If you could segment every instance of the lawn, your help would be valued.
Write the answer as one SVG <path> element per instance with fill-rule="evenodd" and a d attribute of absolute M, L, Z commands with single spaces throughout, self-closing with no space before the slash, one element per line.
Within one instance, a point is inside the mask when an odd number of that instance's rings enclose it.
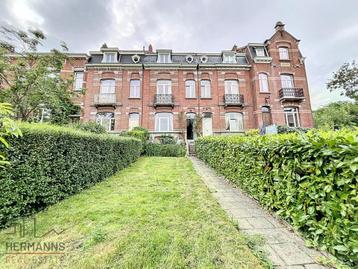
<path fill-rule="evenodd" d="M 76 268 L 80 269 L 97 268 L 161 268 L 165 269 L 176 268 L 262 268 L 260 260 L 255 256 L 247 245 L 246 240 L 212 197 L 204 184 L 194 170 L 190 161 L 185 158 L 172 158 L 148 157 L 139 159 L 136 163 L 101 183 L 61 202 L 36 215 L 36 234 L 41 235 L 53 229 L 64 232 L 57 234 L 53 232 L 41 238 L 35 238 L 32 232 L 32 217 L 25 220 L 26 231 L 22 237 L 11 233 L 13 229 L 0 231 L 0 268 Z M 47 250 L 42 254 L 30 254 L 12 255 L 6 254 L 5 246 L 11 242 L 42 242 L 63 243 L 65 247 L 59 251 L 51 254 Z"/>

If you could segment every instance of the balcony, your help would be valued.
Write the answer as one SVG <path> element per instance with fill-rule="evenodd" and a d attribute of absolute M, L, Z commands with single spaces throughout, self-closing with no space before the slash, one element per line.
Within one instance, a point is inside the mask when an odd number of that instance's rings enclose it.
<path fill-rule="evenodd" d="M 116 94 L 114 93 L 103 93 L 101 94 L 96 94 L 94 97 L 94 105 L 97 106 L 115 106 L 116 104 Z"/>
<path fill-rule="evenodd" d="M 225 94 L 224 97 L 224 106 L 243 106 L 244 104 L 244 96 L 241 94 Z"/>
<path fill-rule="evenodd" d="M 169 106 L 173 107 L 174 105 L 173 99 L 173 95 L 171 94 L 156 94 L 154 100 L 154 107 L 165 106 Z"/>
<path fill-rule="evenodd" d="M 291 101 L 300 100 L 304 99 L 304 95 L 303 90 L 302 88 L 281 88 L 279 92 L 279 97 L 281 101 Z"/>

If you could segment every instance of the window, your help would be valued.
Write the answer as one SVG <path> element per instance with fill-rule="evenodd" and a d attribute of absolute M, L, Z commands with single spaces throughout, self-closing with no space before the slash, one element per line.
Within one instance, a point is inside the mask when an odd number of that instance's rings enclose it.
<path fill-rule="evenodd" d="M 280 47 L 279 50 L 279 56 L 280 60 L 289 60 L 289 57 L 288 48 L 284 47 Z"/>
<path fill-rule="evenodd" d="M 115 52 L 106 52 L 108 53 L 104 53 L 103 62 L 106 63 L 113 63 L 117 62 L 117 53 Z"/>
<path fill-rule="evenodd" d="M 131 130 L 135 127 L 138 127 L 139 125 L 139 113 L 130 113 L 129 116 L 129 130 Z"/>
<path fill-rule="evenodd" d="M 225 94 L 239 94 L 239 88 L 238 81 L 236 80 L 225 80 Z"/>
<path fill-rule="evenodd" d="M 226 63 L 236 63 L 236 57 L 234 53 L 226 53 L 224 54 L 223 55 L 223 62 Z"/>
<path fill-rule="evenodd" d="M 130 83 L 130 98 L 140 98 L 140 80 L 131 80 Z"/>
<path fill-rule="evenodd" d="M 263 73 L 259 73 L 259 88 L 261 92 L 267 92 L 269 91 L 268 82 L 268 78 L 267 74 Z"/>
<path fill-rule="evenodd" d="M 226 126 L 225 129 L 230 132 L 241 131 L 243 130 L 243 117 L 242 113 L 232 112 L 230 112 L 225 114 L 225 122 Z"/>
<path fill-rule="evenodd" d="M 102 126 L 108 131 L 113 131 L 115 126 L 115 124 L 114 113 L 108 112 L 101 112 L 96 114 L 96 123 L 100 124 Z"/>
<path fill-rule="evenodd" d="M 114 94 L 115 92 L 115 80 L 113 79 L 103 79 L 105 80 L 101 80 L 100 91 L 101 94 Z"/>
<path fill-rule="evenodd" d="M 257 47 L 255 48 L 256 56 L 259 57 L 264 57 L 265 56 L 265 52 L 263 47 Z"/>
<path fill-rule="evenodd" d="M 211 98 L 211 85 L 210 80 L 201 80 L 201 98 Z"/>
<path fill-rule="evenodd" d="M 157 94 L 170 94 L 172 93 L 171 86 L 171 81 L 169 80 L 158 80 L 157 83 Z"/>
<path fill-rule="evenodd" d="M 171 63 L 171 60 L 170 53 L 158 53 L 158 57 L 157 62 L 160 63 Z"/>
<path fill-rule="evenodd" d="M 280 74 L 281 82 L 281 87 L 284 88 L 294 88 L 294 82 L 293 75 L 287 74 L 282 74 L 281 76 Z"/>
<path fill-rule="evenodd" d="M 79 91 L 81 90 L 83 86 L 83 82 L 84 72 L 82 71 L 76 71 L 74 74 L 74 89 L 75 91 Z"/>
<path fill-rule="evenodd" d="M 172 131 L 173 129 L 173 115 L 170 113 L 157 113 L 155 116 L 155 130 L 159 132 L 165 132 Z"/>
<path fill-rule="evenodd" d="M 287 107 L 289 108 L 284 108 L 285 120 L 287 126 L 290 127 L 299 127 L 300 125 L 299 120 L 299 116 L 298 109 L 294 107 Z"/>
<path fill-rule="evenodd" d="M 196 94 L 195 93 L 195 81 L 193 80 L 186 80 L 185 82 L 186 94 L 186 98 L 195 98 Z"/>

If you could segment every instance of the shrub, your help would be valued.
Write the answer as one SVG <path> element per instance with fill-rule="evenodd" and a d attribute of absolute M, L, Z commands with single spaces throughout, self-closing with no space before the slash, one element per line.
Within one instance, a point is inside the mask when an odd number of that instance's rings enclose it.
<path fill-rule="evenodd" d="M 102 134 L 106 133 L 106 129 L 104 127 L 97 123 L 92 121 L 89 122 L 79 123 L 74 124 L 69 127 L 71 127 L 84 131 L 100 134 Z"/>
<path fill-rule="evenodd" d="M 140 127 L 134 127 L 132 130 L 124 132 L 120 135 L 124 136 L 128 136 L 137 138 L 144 142 L 149 140 L 149 131 L 147 129 Z"/>
<path fill-rule="evenodd" d="M 248 136 L 255 136 L 260 134 L 258 129 L 250 129 L 246 131 L 245 130 L 245 135 Z"/>
<path fill-rule="evenodd" d="M 168 144 L 150 143 L 146 143 L 144 147 L 144 155 L 148 156 L 152 156 L 173 157 L 181 157 L 186 155 L 186 150 L 184 146 L 183 145 L 173 144 Z"/>
<path fill-rule="evenodd" d="M 170 135 L 161 135 L 159 138 L 160 143 L 163 144 L 176 144 L 176 141 L 174 137 Z"/>
<path fill-rule="evenodd" d="M 262 204 L 287 220 L 296 228 L 300 230 L 313 245 L 327 250 L 342 260 L 352 265 L 357 265 L 358 219 L 357 181 L 358 177 L 358 131 L 351 131 L 344 130 L 337 132 L 325 132 L 311 131 L 306 134 L 300 134 L 294 133 L 288 134 L 254 137 L 211 137 L 197 139 L 196 146 L 197 156 L 236 184 L 243 188 Z"/>
<path fill-rule="evenodd" d="M 291 133 L 307 133 L 309 130 L 309 128 L 297 127 L 280 126 L 277 126 L 277 132 L 278 134 Z"/>
<path fill-rule="evenodd" d="M 23 134 L 21 138 L 10 140 L 11 146 L 7 153 L 11 165 L 0 171 L 0 226 L 4 226 L 11 221 L 19 217 L 29 215 L 80 191 L 112 175 L 117 171 L 127 166 L 136 160 L 140 154 L 143 145 L 138 139 L 118 137 L 106 134 L 100 135 L 88 133 L 74 129 L 43 124 L 19 124 Z"/>

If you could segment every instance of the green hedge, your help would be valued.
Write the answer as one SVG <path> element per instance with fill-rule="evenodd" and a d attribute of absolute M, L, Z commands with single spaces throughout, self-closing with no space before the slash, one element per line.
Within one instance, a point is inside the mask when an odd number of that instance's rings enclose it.
<path fill-rule="evenodd" d="M 143 145 L 139 140 L 132 138 L 123 138 L 105 134 L 101 135 L 81 131 L 73 129 L 42 124 L 20 124 L 19 126 L 23 133 L 23 137 L 9 140 L 11 147 L 8 151 L 8 158 L 12 165 L 0 170 L 0 227 L 4 226 L 16 218 L 29 215 L 80 191 L 112 175 L 117 171 L 129 165 L 139 157 Z"/>
<path fill-rule="evenodd" d="M 186 150 L 184 146 L 183 145 L 173 144 L 169 144 L 149 143 L 151 142 L 144 144 L 144 155 L 148 156 L 152 156 L 173 157 L 181 157 L 186 155 Z"/>
<path fill-rule="evenodd" d="M 345 130 L 337 132 L 323 132 L 311 131 L 306 134 L 289 134 L 255 137 L 216 137 L 202 138 L 196 141 L 196 152 L 198 157 L 256 198 L 263 205 L 277 213 L 302 232 L 313 246 L 325 249 L 340 259 L 352 265 L 357 266 L 358 248 L 358 187 L 357 183 L 358 175 L 358 131 L 350 131 Z"/>

